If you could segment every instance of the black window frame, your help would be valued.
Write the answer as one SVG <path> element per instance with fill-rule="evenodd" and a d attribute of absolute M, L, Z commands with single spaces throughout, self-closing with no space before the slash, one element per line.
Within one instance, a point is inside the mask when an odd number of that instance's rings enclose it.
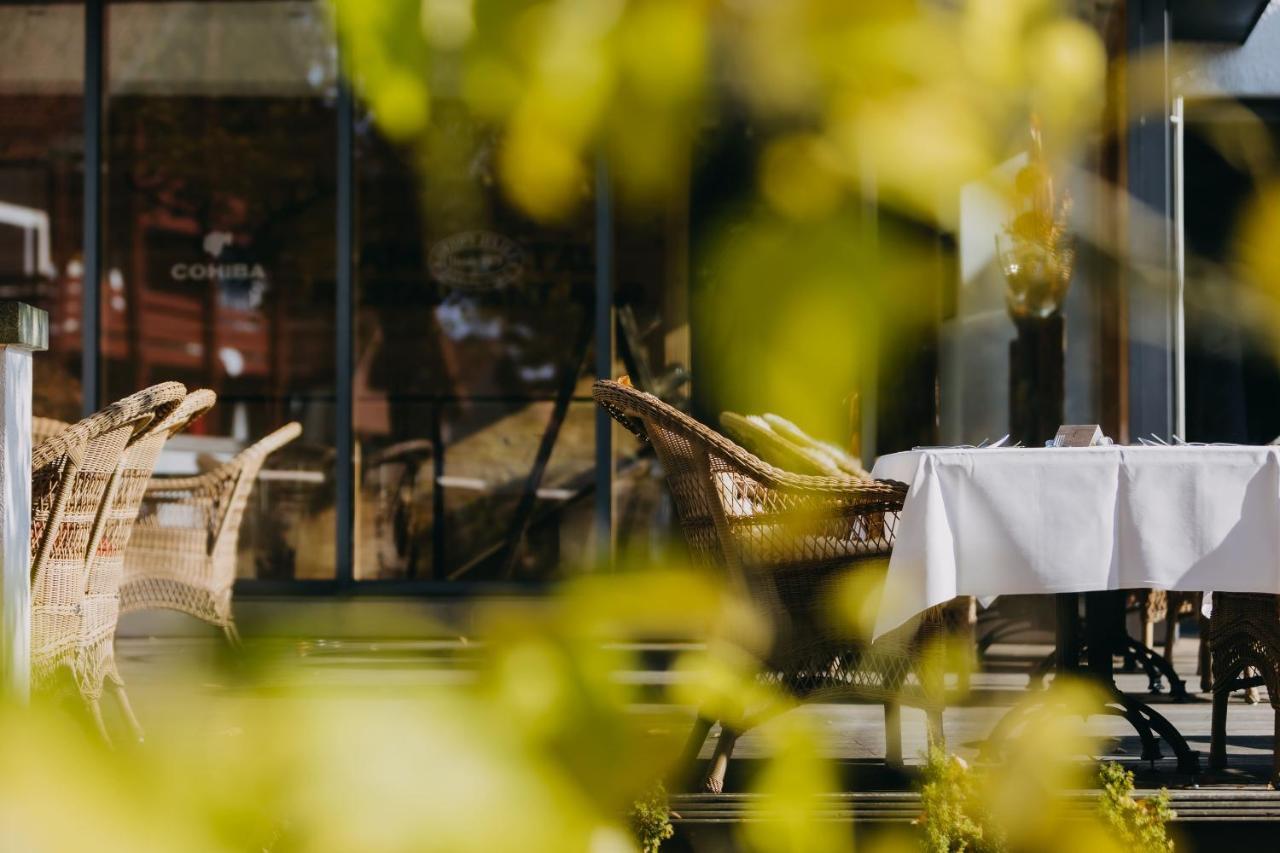
<path fill-rule="evenodd" d="M 249 596 L 348 595 L 469 597 L 479 595 L 535 594 L 548 588 L 549 581 L 458 581 L 415 579 L 357 579 L 355 572 L 355 509 L 357 485 L 354 467 L 353 389 L 354 351 L 353 303 L 355 279 L 355 143 L 356 97 L 344 73 L 339 54 L 337 110 L 337 206 L 335 228 L 336 391 L 335 422 L 335 577 L 331 579 L 237 579 L 235 593 Z M 103 182 L 104 168 L 106 0 L 83 0 L 85 19 L 84 131 L 83 282 L 100 281 L 103 267 Z M 614 212 L 608 169 L 602 161 L 595 172 L 595 254 L 593 335 L 596 342 L 594 376 L 609 377 L 614 361 Z M 612 424 L 606 412 L 597 408 L 595 415 L 595 453 L 593 531 L 599 546 L 596 565 L 609 565 L 613 535 L 613 467 Z M 82 341 L 82 406 L 86 417 L 102 406 L 100 300 L 99 288 L 83 287 L 81 327 Z"/>

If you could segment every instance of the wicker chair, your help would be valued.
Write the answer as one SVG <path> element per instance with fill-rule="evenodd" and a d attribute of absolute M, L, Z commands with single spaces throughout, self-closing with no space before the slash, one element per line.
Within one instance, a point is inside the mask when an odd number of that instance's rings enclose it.
<path fill-rule="evenodd" d="M 230 604 L 236 572 L 237 548 L 241 523 L 255 480 L 267 457 L 302 434 L 301 424 L 293 422 L 271 433 L 218 468 L 196 476 L 154 478 L 147 488 L 143 508 L 125 559 L 124 580 L 120 593 L 123 612 L 154 608 L 167 608 L 192 615 L 222 629 L 231 644 L 240 644 Z"/>
<path fill-rule="evenodd" d="M 35 689 L 44 691 L 56 685 L 59 672 L 69 672 L 97 722 L 101 725 L 100 701 L 101 681 L 94 690 L 92 674 L 82 653 L 96 603 L 90 604 L 86 594 L 97 556 L 106 553 L 119 538 L 118 524 L 113 523 L 109 506 L 119 487 L 121 467 L 131 441 L 140 438 L 157 418 L 166 416 L 183 398 L 186 391 L 180 383 L 164 383 L 129 396 L 85 419 L 49 435 L 57 422 L 42 420 L 44 440 L 33 451 L 32 512 L 32 682 Z"/>
<path fill-rule="evenodd" d="M 213 391 L 201 389 L 187 394 L 180 403 L 159 416 L 130 442 L 118 473 L 116 486 L 111 495 L 102 541 L 90 564 L 86 591 L 84 631 L 80 640 L 81 669 L 88 689 L 100 695 L 105 681 L 111 683 L 125 716 L 138 740 L 142 740 L 143 731 L 133 711 L 115 662 L 114 641 L 120 611 L 120 592 L 126 557 L 146 488 L 166 442 L 212 408 L 217 398 Z"/>
<path fill-rule="evenodd" d="M 1269 594 L 1214 592 L 1212 614 L 1209 620 L 1207 635 L 1212 671 L 1213 709 L 1209 765 L 1213 770 L 1226 768 L 1226 720 L 1230 695 L 1233 690 L 1265 685 L 1275 714 L 1271 787 L 1280 787 L 1280 596 Z"/>
<path fill-rule="evenodd" d="M 925 644 L 942 636 L 941 618 L 936 610 L 924 615 L 919 624 L 901 629 L 871 646 L 825 624 L 833 588 L 852 570 L 880 571 L 893 543 L 893 528 L 907 488 L 894 482 L 798 475 L 777 469 L 650 394 L 616 382 L 598 380 L 593 387 L 593 398 L 626 428 L 653 447 L 663 467 L 682 529 L 694 558 L 728 573 L 730 581 L 748 590 L 757 606 L 769 616 L 773 629 L 772 647 L 761 662 L 765 680 L 801 701 L 861 700 L 885 705 L 887 762 L 901 764 L 900 704 L 908 677 L 914 672 L 920 684 L 919 703 L 926 709 L 931 742 L 942 742 L 942 687 L 940 666 L 923 666 Z M 740 732 L 723 726 L 705 782 L 707 790 L 721 791 L 727 765 Z M 693 764 L 715 720 L 701 712 L 686 747 L 686 767 Z M 763 720 L 763 714 L 751 718 L 752 725 Z"/>

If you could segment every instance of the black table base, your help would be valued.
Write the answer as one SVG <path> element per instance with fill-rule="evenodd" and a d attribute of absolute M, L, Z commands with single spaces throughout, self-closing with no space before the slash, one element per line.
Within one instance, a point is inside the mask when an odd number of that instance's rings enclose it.
<path fill-rule="evenodd" d="M 1137 640 L 1126 635 L 1115 638 L 1111 654 L 1121 657 L 1125 663 L 1124 672 L 1134 672 L 1140 667 L 1148 677 L 1148 692 L 1152 694 L 1163 694 L 1165 681 L 1169 683 L 1169 694 L 1173 699 L 1181 701 L 1190 699 L 1185 680 L 1179 677 L 1174 667 L 1164 656 Z M 1031 671 L 1028 687 L 1033 690 L 1042 687 L 1045 679 L 1057 670 L 1058 656 L 1056 650 L 1036 664 Z M 1087 658 L 1088 647 L 1087 642 L 1081 648 L 1082 657 Z"/>
<path fill-rule="evenodd" d="M 1007 639 L 1022 633 L 1035 627 L 1032 621 L 1025 619 L 999 618 L 977 641 L 977 654 L 980 661 L 986 655 L 992 645 L 1003 642 Z M 1056 657 L 1052 653 L 1049 657 L 1051 670 Z"/>
<path fill-rule="evenodd" d="M 1117 636 L 1117 628 L 1123 628 L 1124 595 L 1122 591 L 1085 593 L 1085 630 L 1081 631 L 1078 594 L 1057 595 L 1057 646 L 1055 662 L 1057 673 L 1094 682 L 1108 696 L 1099 712 L 1122 716 L 1134 727 L 1143 744 L 1142 759 L 1153 762 L 1163 757 L 1159 741 L 1163 740 L 1177 759 L 1177 771 L 1195 776 L 1199 774 L 1199 755 L 1189 747 L 1181 733 L 1164 717 L 1145 702 L 1121 692 L 1114 683 L 1113 654 L 1127 647 Z M 997 723 L 982 749 L 984 758 L 994 759 L 1002 752 L 1004 743 L 1037 714 L 1068 711 L 1065 700 L 1056 688 L 1065 681 L 1056 680 L 1032 701 L 1016 705 Z"/>

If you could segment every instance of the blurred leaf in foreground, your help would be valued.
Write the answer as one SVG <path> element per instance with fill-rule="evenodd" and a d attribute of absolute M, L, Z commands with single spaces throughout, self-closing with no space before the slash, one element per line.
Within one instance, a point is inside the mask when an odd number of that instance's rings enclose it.
<path fill-rule="evenodd" d="M 833 763 L 826 757 L 816 723 L 807 715 L 789 714 L 774 721 L 760 732 L 772 757 L 752 782 L 752 792 L 761 795 L 761 819 L 743 822 L 739 830 L 746 849 L 768 853 L 809 851 L 813 853 L 853 853 L 853 826 L 849 823 L 827 819 L 833 805 L 833 796 L 840 787 Z"/>
<path fill-rule="evenodd" d="M 584 204 L 597 156 L 605 155 L 624 198 L 657 209 L 686 188 L 683 179 L 694 141 L 717 108 L 744 109 L 770 129 L 762 141 L 761 195 L 782 215 L 811 219 L 837 213 L 839 199 L 861 197 L 867 173 L 876 175 L 876 198 L 927 222 L 949 220 L 950 200 L 965 182 L 980 179 L 1015 151 L 1018 132 L 1036 112 L 1065 156 L 1099 118 L 1107 59 L 1098 35 L 1052 0 L 971 0 L 958 6 L 911 2 L 836 3 L 829 0 L 735 3 L 718 0 L 395 0 L 383 3 L 331 0 L 334 23 L 351 72 L 380 125 L 391 139 L 408 142 L 424 136 L 435 100 L 461 98 L 477 116 L 501 129 L 500 177 L 508 198 L 529 216 L 542 221 L 563 220 Z"/>

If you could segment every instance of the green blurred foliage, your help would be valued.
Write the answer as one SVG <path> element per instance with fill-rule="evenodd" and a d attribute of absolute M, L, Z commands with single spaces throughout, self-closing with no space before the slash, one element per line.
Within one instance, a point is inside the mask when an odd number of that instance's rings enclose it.
<path fill-rule="evenodd" d="M 709 130 L 727 117 L 750 126 L 751 164 L 742 178 L 746 200 L 738 220 L 719 223 L 695 246 L 700 335 L 718 355 L 700 369 L 720 408 L 782 413 L 821 437 L 845 443 L 850 429 L 840 402 L 853 400 L 880 363 L 895 359 L 921 326 L 936 321 L 941 258 L 934 234 L 868 214 L 878 207 L 927 228 L 955 230 L 960 186 L 990 179 L 994 167 L 1023 150 L 1033 114 L 1044 128 L 1047 161 L 1055 165 L 1074 156 L 1101 117 L 1107 59 L 1099 37 L 1057 0 L 967 0 L 956 5 L 900 0 L 851 3 L 835 0 L 329 0 L 347 68 L 384 134 L 419 151 L 417 161 L 439 195 L 465 197 L 465 142 L 451 139 L 431 117 L 459 105 L 496 136 L 496 181 L 508 201 L 534 221 L 564 223 L 581 214 L 592 193 L 597 158 L 604 158 L 622 208 L 647 213 L 687 204 L 695 154 Z"/>
<path fill-rule="evenodd" d="M 507 626 L 487 636 L 475 678 L 447 688 L 363 691 L 282 687 L 281 677 L 296 661 L 265 663 L 232 690 L 195 691 L 181 704 L 153 717 L 147 746 L 109 750 L 77 715 L 53 700 L 0 709 L 0 848 L 46 850 L 336 851 L 470 851 L 655 850 L 672 834 L 665 791 L 653 781 L 670 772 L 689 718 L 675 706 L 639 713 L 637 692 L 617 676 L 638 665 L 612 643 L 642 636 L 653 626 L 633 604 L 635 634 L 614 620 L 607 635 L 562 617 L 572 609 L 519 619 L 508 609 L 491 613 Z M 1088 787 L 1093 740 L 1080 729 L 1080 715 L 1097 709 L 1100 697 L 1084 689 L 1060 692 L 1061 711 L 1032 719 L 1001 765 L 976 771 L 936 750 L 928 758 L 922 795 L 921 842 L 926 850 L 1170 851 L 1164 825 L 1172 816 L 1166 797 L 1134 801 L 1131 776 L 1114 766 L 1102 770 L 1103 791 L 1095 821 L 1067 810 L 1060 792 Z M 735 829 L 741 848 L 756 851 L 854 851 L 853 829 L 831 817 L 834 796 L 842 787 L 818 716 L 786 713 L 759 730 L 765 760 L 749 784 L 761 812 Z M 661 597 L 648 609 L 683 612 L 691 624 L 712 624 L 725 601 L 709 595 L 699 604 Z M 721 683 L 728 696 L 750 694 L 756 672 L 731 668 Z M 671 594 L 697 586 L 691 579 L 669 577 Z M 644 589 L 663 593 L 662 582 L 647 578 Z"/>
<path fill-rule="evenodd" d="M 975 776 L 961 760 L 935 748 L 929 752 L 921 795 L 923 846 L 928 853 L 951 853 L 955 851 L 971 851 L 975 853 L 996 853 L 1007 848 L 1002 829 L 993 822 Z"/>
<path fill-rule="evenodd" d="M 687 715 L 668 700 L 641 712 L 642 690 L 618 674 L 643 669 L 633 643 L 657 635 L 713 639 L 721 631 L 752 644 L 758 620 L 719 585 L 697 573 L 672 571 L 582 580 L 568 585 L 544 607 L 489 605 L 477 617 L 483 642 L 463 678 L 453 686 L 318 690 L 297 679 L 298 657 L 316 651 L 308 645 L 248 653 L 219 688 L 194 689 L 174 706 L 142 711 L 150 728 L 147 745 L 112 752 L 68 704 L 47 696 L 30 708 L 4 707 L 0 714 L 0 846 L 5 849 L 76 850 L 91 842 L 102 850 L 262 850 L 621 851 L 635 849 L 627 824 L 635 802 L 644 803 L 649 838 L 661 836 L 666 822 L 652 785 L 671 772 L 688 726 Z M 688 665 L 725 672 L 718 684 L 727 696 L 741 697 L 755 683 L 756 669 L 737 665 L 752 658 L 740 651 L 729 668 L 716 661 L 727 640 L 688 654 Z"/>
<path fill-rule="evenodd" d="M 767 628 L 752 608 L 717 580 L 697 571 L 672 569 L 582 578 L 537 605 L 495 602 L 480 606 L 476 618 L 479 643 L 458 681 L 441 687 L 315 688 L 298 675 L 299 659 L 323 651 L 314 643 L 262 646 L 164 709 L 141 708 L 150 730 L 147 745 L 113 751 L 96 737 L 74 700 L 48 695 L 29 708 L 4 706 L 0 715 L 0 848 L 74 851 L 91 842 L 102 850 L 261 850 L 632 851 L 637 840 L 649 850 L 670 834 L 664 796 L 654 783 L 673 773 L 690 721 L 685 704 L 722 710 L 726 721 L 781 700 L 758 679 L 757 661 L 768 645 Z M 620 675 L 645 669 L 636 644 L 653 638 L 700 640 L 680 657 L 671 686 L 655 697 Z M 767 778 L 808 776 L 825 790 L 834 790 L 830 767 L 783 726 L 785 762 Z M 792 799 L 783 800 L 779 814 L 796 825 Z M 178 677 L 197 686 L 209 675 Z"/>
<path fill-rule="evenodd" d="M 1115 763 L 1104 763 L 1092 777 L 1092 757 L 1100 744 L 1083 726 L 1082 720 L 1100 711 L 1107 697 L 1088 683 L 1055 684 L 1054 704 L 1031 716 L 1017 738 L 1009 744 L 1004 760 L 993 766 L 972 768 L 958 758 L 935 749 L 928 755 L 921 795 L 922 816 L 919 821 L 924 849 L 931 853 L 1029 851 L 1116 853 L 1135 851 L 1170 853 L 1174 848 L 1165 826 L 1174 816 L 1166 790 L 1140 801 L 1133 798 L 1133 775 Z M 1083 811 L 1067 797 L 1095 786 L 1102 788 L 1095 811 Z"/>
<path fill-rule="evenodd" d="M 1162 788 L 1155 796 L 1139 801 L 1133 799 L 1134 775 L 1116 763 L 1109 762 L 1102 765 L 1099 771 L 1102 794 L 1099 804 L 1099 815 L 1121 848 L 1136 853 L 1173 853 L 1174 843 L 1167 833 L 1167 823 L 1177 815 L 1170 806 L 1168 791 Z"/>
<path fill-rule="evenodd" d="M 1237 230 L 1235 253 L 1237 261 L 1234 273 L 1238 279 L 1248 283 L 1262 308 L 1260 319 L 1273 342 L 1280 348 L 1280 254 L 1276 250 L 1276 236 L 1280 231 L 1280 174 L 1265 178 L 1260 189 L 1243 217 Z"/>
<path fill-rule="evenodd" d="M 670 808 L 665 787 L 658 783 L 648 795 L 640 798 L 632 807 L 629 817 L 630 826 L 633 835 L 639 843 L 641 853 L 658 853 L 663 842 L 674 836 L 674 830 L 670 818 Z"/>
<path fill-rule="evenodd" d="M 745 849 L 755 851 L 789 851 L 813 853 L 851 853 L 853 846 L 852 826 L 827 819 L 831 796 L 841 789 L 833 764 L 827 757 L 818 725 L 809 717 L 791 713 L 779 719 L 766 730 L 770 759 L 752 783 L 753 791 L 761 796 L 761 819 L 743 823 L 739 833 Z"/>
<path fill-rule="evenodd" d="M 1106 55 L 1095 33 L 1051 0 L 973 0 L 957 6 L 901 0 L 853 3 L 836 0 L 797 0 L 744 3 L 702 0 L 331 0 L 338 36 L 362 93 L 387 136 L 406 142 L 421 141 L 429 128 L 433 98 L 461 98 L 475 114 L 502 128 L 501 180 L 508 197 L 534 219 L 562 219 L 586 198 L 594 156 L 605 153 L 625 196 L 655 205 L 682 187 L 691 145 L 709 111 L 728 100 L 777 123 L 779 134 L 763 141 L 763 197 L 780 213 L 805 220 L 835 211 L 842 196 L 861 194 L 864 174 L 875 172 L 882 199 L 930 221 L 944 214 L 962 183 L 980 178 L 1019 148 L 1030 114 L 1038 114 L 1061 153 L 1074 146 L 1101 110 Z M 799 123 L 814 129 L 798 133 L 785 129 Z"/>
<path fill-rule="evenodd" d="M 858 212 L 846 211 L 818 221 L 804 222 L 768 215 L 717 230 L 700 263 L 706 275 L 695 296 L 700 335 L 707 349 L 716 353 L 715 372 L 709 384 L 725 407 L 737 411 L 782 413 L 811 434 L 843 444 L 849 433 L 848 412 L 841 404 L 857 389 L 865 387 L 880 358 L 894 360 L 899 347 L 909 347 L 917 328 L 935 313 L 940 257 L 935 235 L 908 224 L 884 218 L 873 224 Z"/>

